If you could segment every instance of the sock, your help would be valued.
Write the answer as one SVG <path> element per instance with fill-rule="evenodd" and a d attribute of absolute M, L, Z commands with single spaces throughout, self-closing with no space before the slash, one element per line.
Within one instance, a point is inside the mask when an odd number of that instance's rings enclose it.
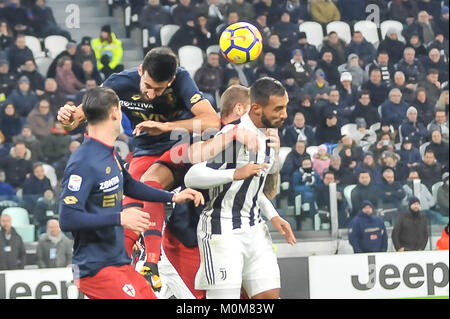
<path fill-rule="evenodd" d="M 138 239 L 139 237 L 140 236 L 133 231 L 129 229 L 124 229 L 124 238 L 125 248 L 130 258 L 132 255 L 132 250 L 134 245 Z"/>

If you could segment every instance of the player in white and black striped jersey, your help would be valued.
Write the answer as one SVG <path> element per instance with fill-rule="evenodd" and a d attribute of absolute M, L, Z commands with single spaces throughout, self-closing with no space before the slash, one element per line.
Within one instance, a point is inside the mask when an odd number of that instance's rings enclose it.
<path fill-rule="evenodd" d="M 287 116 L 286 109 L 289 99 L 286 91 L 280 82 L 272 78 L 265 77 L 256 81 L 250 89 L 251 105 L 250 111 L 241 118 L 238 124 L 225 126 L 218 134 L 222 134 L 230 130 L 237 132 L 239 127 L 253 132 L 258 138 L 258 148 L 255 153 L 248 150 L 245 145 L 235 141 L 224 151 L 209 161 L 194 165 L 185 176 L 185 186 L 202 189 L 209 189 L 210 200 L 201 214 L 197 230 L 198 241 L 201 258 L 201 265 L 196 277 L 196 289 L 206 289 L 208 298 L 240 298 L 241 284 L 251 298 L 279 298 L 280 275 L 276 257 L 272 247 L 272 243 L 267 227 L 261 217 L 260 207 L 264 205 L 272 205 L 268 199 L 274 197 L 278 174 L 278 165 L 277 156 L 279 145 L 275 145 L 273 135 L 278 134 L 277 129 L 282 126 Z"/>

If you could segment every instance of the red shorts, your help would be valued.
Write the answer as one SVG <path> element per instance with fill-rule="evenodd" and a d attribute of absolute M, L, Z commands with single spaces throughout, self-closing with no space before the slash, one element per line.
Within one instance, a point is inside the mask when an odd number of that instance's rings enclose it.
<path fill-rule="evenodd" d="M 163 249 L 168 259 L 192 294 L 198 299 L 204 299 L 206 296 L 206 291 L 202 290 L 195 290 L 195 277 L 200 265 L 200 255 L 198 247 L 189 248 L 182 244 L 170 231 L 166 226 L 163 233 L 163 237 L 162 241 Z"/>
<path fill-rule="evenodd" d="M 75 281 L 76 284 L 85 295 L 91 299 L 157 299 L 150 285 L 143 276 L 136 271 L 131 265 L 125 265 L 121 266 L 111 266 L 103 268 L 94 276 L 87 276 Z"/>

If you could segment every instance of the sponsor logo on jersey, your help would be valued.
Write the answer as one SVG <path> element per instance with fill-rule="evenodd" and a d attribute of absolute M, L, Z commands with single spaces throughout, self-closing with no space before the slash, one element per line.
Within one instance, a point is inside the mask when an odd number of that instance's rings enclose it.
<path fill-rule="evenodd" d="M 138 100 L 142 98 L 141 94 L 134 94 L 131 98 L 134 100 Z"/>
<path fill-rule="evenodd" d="M 120 181 L 120 180 L 118 176 L 114 176 L 114 177 L 106 181 L 100 183 L 99 191 L 100 190 L 104 190 L 102 191 L 107 192 L 112 191 L 112 190 L 117 188 Z"/>
<path fill-rule="evenodd" d="M 132 107 L 136 108 L 147 109 L 153 109 L 154 107 L 152 103 L 138 102 L 128 101 L 120 100 L 120 105 L 123 107 L 132 108 Z"/>
<path fill-rule="evenodd" d="M 78 200 L 75 196 L 66 196 L 63 200 L 65 204 L 70 205 L 75 204 L 79 201 Z"/>
<path fill-rule="evenodd" d="M 134 288 L 131 284 L 125 284 L 122 288 L 122 289 L 125 293 L 131 297 L 135 297 L 136 293 L 136 292 Z"/>
<path fill-rule="evenodd" d="M 195 94 L 191 97 L 190 102 L 193 104 L 197 102 L 201 99 L 201 95 L 198 93 Z"/>
<path fill-rule="evenodd" d="M 79 191 L 82 183 L 82 177 L 78 175 L 72 175 L 69 177 L 68 188 L 68 189 L 74 192 Z"/>

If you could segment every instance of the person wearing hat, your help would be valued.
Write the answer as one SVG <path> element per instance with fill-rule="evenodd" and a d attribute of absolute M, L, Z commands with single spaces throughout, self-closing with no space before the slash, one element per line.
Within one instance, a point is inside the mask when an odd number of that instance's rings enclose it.
<path fill-rule="evenodd" d="M 358 100 L 350 116 L 350 121 L 354 123 L 358 117 L 364 119 L 368 127 L 372 126 L 372 125 L 381 121 L 379 114 L 376 108 L 372 105 L 370 97 L 370 92 L 366 90 L 361 90 L 358 94 Z"/>
<path fill-rule="evenodd" d="M 26 118 L 33 108 L 35 107 L 39 100 L 35 93 L 30 89 L 30 83 L 29 79 L 25 76 L 21 76 L 18 81 L 17 88 L 13 90 L 6 100 L 6 103 L 10 103 L 14 104 L 17 108 L 17 112 L 20 116 L 24 124 Z"/>
<path fill-rule="evenodd" d="M 382 218 L 376 215 L 373 204 L 369 201 L 365 199 L 357 215 L 351 220 L 348 227 L 349 229 L 348 238 L 351 245 L 353 247 L 354 253 L 386 252 L 388 244 L 388 236 L 385 224 Z"/>
<path fill-rule="evenodd" d="M 358 55 L 354 53 L 350 53 L 347 58 L 347 63 L 343 64 L 338 67 L 338 71 L 342 73 L 345 72 L 349 72 L 352 76 L 352 83 L 359 87 L 364 81 L 364 71 L 361 67 L 359 61 L 360 59 Z"/>
<path fill-rule="evenodd" d="M 302 90 L 301 94 L 310 96 L 314 99 L 314 103 L 319 102 L 324 103 L 328 102 L 328 94 L 331 88 L 330 88 L 329 84 L 326 80 L 326 76 L 322 69 L 316 69 L 313 76 L 309 82 L 305 84 Z"/>
<path fill-rule="evenodd" d="M 12 91 L 17 83 L 17 79 L 16 75 L 12 72 L 10 72 L 9 63 L 9 61 L 5 58 L 0 58 L 0 102 L 3 102 Z"/>
<path fill-rule="evenodd" d="M 440 31 L 444 37 L 445 39 L 449 39 L 449 7 L 447 6 L 443 6 L 441 9 L 440 15 L 438 19 L 435 19 L 435 21 Z"/>
<path fill-rule="evenodd" d="M 339 143 L 341 136 L 340 127 L 338 126 L 337 111 L 327 108 L 324 113 L 324 119 L 321 124 L 316 131 L 316 142 L 318 145 L 326 143 L 335 144 Z"/>
<path fill-rule="evenodd" d="M 87 36 L 86 36 L 82 38 L 81 42 L 77 45 L 75 54 L 74 61 L 76 64 L 80 65 L 86 60 L 90 60 L 96 68 L 97 66 L 97 62 L 95 54 L 91 46 L 91 37 Z"/>
<path fill-rule="evenodd" d="M 426 128 L 423 123 L 417 121 L 418 117 L 418 113 L 416 107 L 410 106 L 407 110 L 406 115 L 408 119 L 399 126 L 399 132 L 402 139 L 408 137 L 413 144 L 414 148 L 419 148 L 421 144 L 425 141 L 428 135 L 428 132 Z"/>
<path fill-rule="evenodd" d="M 319 59 L 319 53 L 317 49 L 314 45 L 308 43 L 307 38 L 307 36 L 305 32 L 298 32 L 297 34 L 297 38 L 296 43 L 294 43 L 291 48 L 290 46 L 289 52 L 291 52 L 296 49 L 298 49 L 302 50 L 304 60 L 312 67 L 310 68 L 315 68 Z"/>
<path fill-rule="evenodd" d="M 104 74 L 105 78 L 107 78 L 113 73 L 117 73 L 122 71 L 124 67 L 121 63 L 122 62 L 123 52 L 122 44 L 121 40 L 117 39 L 115 33 L 111 31 L 110 25 L 103 25 L 100 31 L 100 36 L 96 38 L 91 41 L 91 45 L 95 53 L 97 60 L 97 69 Z"/>
<path fill-rule="evenodd" d="M 56 70 L 58 65 L 58 61 L 62 58 L 65 57 L 69 57 L 72 61 L 72 71 L 76 73 L 77 69 L 81 69 L 81 67 L 79 64 L 75 63 L 75 58 L 76 50 L 77 46 L 76 43 L 72 42 L 69 41 L 66 45 L 66 50 L 63 51 L 56 56 L 53 60 L 48 69 L 46 78 L 55 78 L 56 76 Z"/>
<path fill-rule="evenodd" d="M 372 130 L 369 129 L 367 123 L 364 118 L 357 117 L 355 120 L 356 126 L 356 132 L 355 132 L 353 137 L 356 143 L 363 148 L 367 148 L 367 149 L 373 144 L 376 142 L 377 137 L 376 133 Z"/>
<path fill-rule="evenodd" d="M 339 81 L 336 86 L 339 92 L 341 101 L 343 105 L 347 107 L 356 105 L 358 100 L 358 86 L 357 86 L 352 82 L 353 78 L 352 74 L 350 72 L 344 71 L 346 72 L 341 73 Z"/>
<path fill-rule="evenodd" d="M 291 57 L 290 61 L 285 64 L 283 68 L 283 72 L 293 74 L 296 82 L 300 87 L 303 87 L 305 83 L 309 81 L 313 73 L 311 68 L 306 62 L 303 58 L 303 54 L 302 50 L 298 49 L 294 49 L 291 53 Z"/>
<path fill-rule="evenodd" d="M 309 158 L 303 158 L 301 166 L 298 171 L 294 172 L 292 179 L 292 185 L 293 191 L 288 201 L 293 204 L 294 196 L 301 194 L 302 196 L 302 214 L 304 214 L 308 217 L 312 217 L 316 214 L 317 210 L 315 206 L 315 189 L 322 183 L 321 178 L 318 173 L 314 171 L 312 164 L 312 160 Z"/>
<path fill-rule="evenodd" d="M 447 217 L 448 219 L 449 215 L 449 172 L 445 172 L 442 176 L 442 178 L 443 184 L 438 188 L 437 193 L 437 208 L 441 215 Z"/>
<path fill-rule="evenodd" d="M 408 201 L 408 210 L 399 216 L 399 217 L 395 223 L 393 228 L 391 237 L 395 250 L 399 252 L 408 251 L 415 251 L 424 250 L 428 242 L 428 223 L 426 215 L 421 210 L 420 200 L 415 196 L 411 196 Z"/>
<path fill-rule="evenodd" d="M 394 27 L 390 27 L 387 31 L 384 39 L 380 43 L 378 47 L 378 52 L 383 52 L 383 51 L 388 53 L 390 62 L 394 65 L 399 62 L 402 58 L 403 51 L 405 47 L 405 43 L 399 40 L 399 31 Z"/>

